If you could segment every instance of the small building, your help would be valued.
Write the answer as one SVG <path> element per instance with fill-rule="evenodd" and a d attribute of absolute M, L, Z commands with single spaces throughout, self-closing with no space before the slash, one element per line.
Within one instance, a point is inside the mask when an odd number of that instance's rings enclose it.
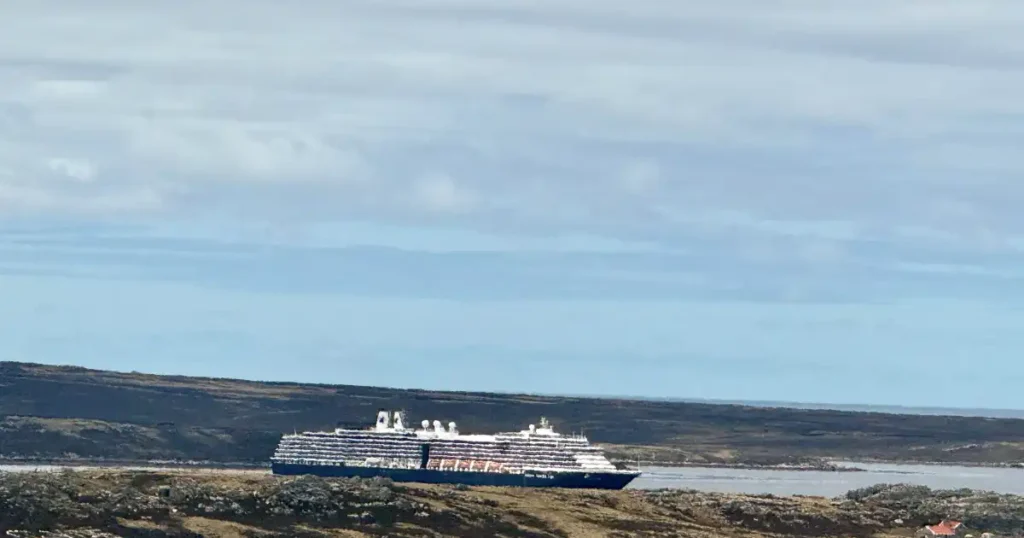
<path fill-rule="evenodd" d="M 934 525 L 927 525 L 915 534 L 918 538 L 927 537 L 966 537 L 968 530 L 962 522 L 948 519 L 940 522 Z"/>

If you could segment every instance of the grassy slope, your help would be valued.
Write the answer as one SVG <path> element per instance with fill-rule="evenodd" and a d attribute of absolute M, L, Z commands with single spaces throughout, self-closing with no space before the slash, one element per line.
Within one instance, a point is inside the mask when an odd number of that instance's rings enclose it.
<path fill-rule="evenodd" d="M 425 391 L 352 386 L 309 385 L 122 373 L 18 363 L 0 363 L 0 454 L 58 456 L 68 451 L 84 456 L 174 458 L 226 460 L 265 460 L 281 432 L 342 426 L 365 427 L 379 408 L 406 408 L 415 422 L 425 418 L 457 421 L 463 431 L 481 432 L 520 429 L 544 414 L 561 430 L 583 431 L 596 443 L 652 447 L 643 451 L 665 460 L 744 461 L 770 462 L 820 456 L 900 460 L 984 462 L 1024 460 L 1024 420 L 905 415 L 748 407 L 729 405 Z M 627 449 L 616 449 L 624 455 L 636 453 Z"/>

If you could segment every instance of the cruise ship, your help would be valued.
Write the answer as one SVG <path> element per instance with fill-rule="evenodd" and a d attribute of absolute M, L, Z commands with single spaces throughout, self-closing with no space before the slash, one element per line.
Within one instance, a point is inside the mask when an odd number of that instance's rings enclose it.
<path fill-rule="evenodd" d="M 546 418 L 522 431 L 482 435 L 461 434 L 453 421 L 445 428 L 441 421 L 422 421 L 420 429 L 406 427 L 405 412 L 380 410 L 375 426 L 362 430 L 339 428 L 333 431 L 296 433 L 283 436 L 271 460 L 272 472 L 279 475 L 313 475 L 329 477 L 387 477 L 399 482 L 440 483 L 499 486 L 622 489 L 641 473 L 638 469 L 617 469 L 585 436 L 557 434 Z"/>

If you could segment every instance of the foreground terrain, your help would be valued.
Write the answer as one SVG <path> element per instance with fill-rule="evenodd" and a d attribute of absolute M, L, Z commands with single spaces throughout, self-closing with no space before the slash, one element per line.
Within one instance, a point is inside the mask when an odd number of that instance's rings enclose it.
<path fill-rule="evenodd" d="M 880 486 L 850 493 L 839 499 L 711 494 L 688 491 L 591 491 L 478 488 L 394 484 L 387 480 L 325 479 L 310 477 L 278 477 L 256 472 L 185 472 L 71 471 L 58 473 L 0 473 L 0 535 L 23 536 L 63 536 L 228 537 L 323 536 L 458 537 L 547 537 L 798 536 L 910 536 L 916 529 L 945 517 L 959 518 L 973 530 L 1011 535 L 1024 533 L 1024 498 L 967 491 L 931 491 L 922 487 Z"/>
<path fill-rule="evenodd" d="M 457 421 L 463 432 L 489 432 L 520 429 L 546 415 L 561 432 L 581 431 L 608 449 L 611 456 L 620 460 L 671 463 L 770 465 L 816 463 L 821 458 L 836 458 L 988 464 L 1024 462 L 1024 420 L 884 414 L 654 401 L 409 390 L 354 386 L 275 383 L 123 373 L 0 361 L 0 458 L 40 459 L 189 460 L 265 463 L 283 432 L 340 426 L 362 428 L 372 423 L 378 408 L 407 409 L 415 423 L 424 418 Z"/>

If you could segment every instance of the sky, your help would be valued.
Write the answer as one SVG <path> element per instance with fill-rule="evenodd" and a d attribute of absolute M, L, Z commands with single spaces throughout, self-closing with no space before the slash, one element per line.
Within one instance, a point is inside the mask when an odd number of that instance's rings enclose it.
<path fill-rule="evenodd" d="M 1024 4 L 1012 1 L 892 0 L 637 0 L 626 3 L 601 0 L 311 0 L 295 4 L 269 0 L 142 2 L 123 0 L 4 0 L 0 13 L 0 359 L 162 373 L 466 390 L 1024 409 L 1024 152 Z"/>

